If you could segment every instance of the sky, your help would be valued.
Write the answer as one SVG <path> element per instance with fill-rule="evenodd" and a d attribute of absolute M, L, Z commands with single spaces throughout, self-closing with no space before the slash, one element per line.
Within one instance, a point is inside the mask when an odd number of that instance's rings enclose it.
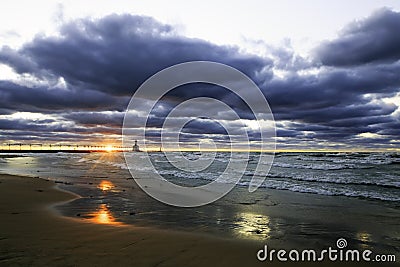
<path fill-rule="evenodd" d="M 143 82 L 158 71 L 178 63 L 196 60 L 205 60 L 223 63 L 236 68 L 250 77 L 258 86 L 268 101 L 275 119 L 277 150 L 400 150 L 400 2 L 371 0 L 333 1 L 302 0 L 301 1 L 243 1 L 212 1 L 87 1 L 2 1 L 0 12 L 0 145 L 8 143 L 95 144 L 120 144 L 123 118 L 130 98 Z M 226 126 L 231 129 L 244 128 L 255 145 L 259 139 L 259 134 L 252 126 L 255 118 L 239 99 L 223 88 L 201 84 L 194 84 L 178 88 L 165 97 L 152 114 L 148 130 L 148 141 L 157 146 L 163 121 L 170 111 L 180 103 L 194 97 L 210 97 L 220 100 L 232 107 L 242 119 L 221 118 Z M 189 119 L 180 137 L 183 146 L 191 147 L 204 140 L 211 140 L 222 146 L 228 142 L 227 132 L 217 120 L 209 119 L 219 110 L 207 109 L 200 105 L 193 105 L 175 121 Z"/>

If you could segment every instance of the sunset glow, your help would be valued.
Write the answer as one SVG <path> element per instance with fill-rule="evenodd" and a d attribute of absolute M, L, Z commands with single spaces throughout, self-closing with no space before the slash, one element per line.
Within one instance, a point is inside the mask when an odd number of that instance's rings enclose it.
<path fill-rule="evenodd" d="M 117 221 L 116 220 L 109 209 L 106 204 L 101 204 L 98 210 L 90 214 L 92 216 L 91 221 L 98 224 L 103 224 L 118 225 L 122 225 L 122 223 Z"/>

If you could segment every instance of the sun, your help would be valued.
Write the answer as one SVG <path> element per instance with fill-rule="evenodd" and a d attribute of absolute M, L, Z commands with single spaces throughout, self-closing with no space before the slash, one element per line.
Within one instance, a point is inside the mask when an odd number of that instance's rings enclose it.
<path fill-rule="evenodd" d="M 106 151 L 108 152 L 112 152 L 113 150 L 113 149 L 112 145 L 107 145 L 105 148 Z"/>

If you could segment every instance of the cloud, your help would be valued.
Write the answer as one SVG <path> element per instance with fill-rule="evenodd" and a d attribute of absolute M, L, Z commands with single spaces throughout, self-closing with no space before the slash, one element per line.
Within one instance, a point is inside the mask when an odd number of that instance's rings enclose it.
<path fill-rule="evenodd" d="M 125 113 L 116 111 L 112 112 L 108 111 L 104 112 L 84 112 L 78 111 L 80 112 L 75 112 L 61 115 L 66 119 L 71 120 L 80 125 L 87 126 L 97 126 L 102 125 L 100 126 L 115 127 L 122 127 L 122 124 Z"/>
<path fill-rule="evenodd" d="M 394 62 L 400 59 L 400 37 L 399 33 L 400 25 L 400 13 L 386 9 L 381 9 L 368 18 L 356 21 L 345 28 L 341 33 L 337 39 L 323 43 L 316 51 L 316 55 L 324 65 L 333 66 L 349 66 L 380 62 Z"/>
<path fill-rule="evenodd" d="M 3 46 L 0 53 L 0 61 L 8 65 L 13 66 L 14 70 L 18 73 L 30 73 L 35 72 L 37 68 L 36 64 L 17 51 L 12 49 L 8 46 Z"/>
<path fill-rule="evenodd" d="M 13 68 L 21 80 L 0 80 L 0 126 L 3 140 L 22 140 L 25 133 L 26 138 L 48 138 L 52 140 L 93 140 L 109 135 L 116 136 L 120 134 L 125 109 L 130 97 L 142 82 L 159 70 L 178 63 L 195 60 L 208 60 L 228 64 L 244 72 L 256 82 L 268 100 L 277 122 L 278 147 L 315 147 L 327 145 L 333 147 L 367 145 L 372 147 L 391 146 L 399 137 L 398 105 L 379 100 L 396 96 L 400 87 L 400 38 L 397 33 L 400 26 L 400 13 L 384 9 L 375 13 L 371 16 L 348 25 L 336 39 L 320 43 L 312 59 L 300 57 L 292 48 L 288 39 L 282 47 L 265 46 L 269 52 L 269 57 L 241 53 L 239 47 L 219 46 L 203 40 L 189 38 L 179 35 L 172 26 L 161 23 L 152 18 L 128 15 L 112 15 L 97 19 L 85 18 L 61 24 L 59 34 L 52 36 L 39 35 L 16 50 L 7 46 L 0 49 L 0 62 Z M 202 84 L 192 84 L 179 87 L 164 96 L 159 104 L 154 108 L 148 121 L 147 137 L 155 142 L 159 142 L 160 130 L 165 118 L 172 109 L 183 101 L 196 97 L 212 97 L 222 101 L 235 110 L 242 119 L 253 120 L 254 116 L 242 100 L 224 88 Z M 175 123 L 188 120 L 179 140 L 194 144 L 203 138 L 213 137 L 217 142 L 227 142 L 226 132 L 219 123 L 205 118 L 222 119 L 234 135 L 238 134 L 237 128 L 246 127 L 217 107 L 199 103 L 184 107 L 176 114 Z M 55 115 L 59 121 L 45 122 L 1 118 L 17 111 L 36 112 Z M 141 124 L 140 111 L 148 103 L 144 100 L 141 106 L 134 107 L 137 118 L 128 124 L 132 131 Z M 252 140 L 260 140 L 259 132 L 245 129 Z M 361 137 L 363 133 L 378 134 L 379 141 Z M 276 70 L 283 71 L 285 75 L 273 75 Z M 242 92 L 249 94 L 247 88 L 243 88 Z"/>
<path fill-rule="evenodd" d="M 68 84 L 82 88 L 87 88 L 118 96 L 131 96 L 139 85 L 156 72 L 175 64 L 195 60 L 206 60 L 224 63 L 235 67 L 253 77 L 265 67 L 272 62 L 260 57 L 240 53 L 236 47 L 218 46 L 199 39 L 192 39 L 177 35 L 171 26 L 160 23 L 149 17 L 126 15 L 110 15 L 98 20 L 82 19 L 62 25 L 58 37 L 39 35 L 17 51 L 4 46 L 0 51 L 0 61 L 9 65 L 19 74 L 28 73 L 37 77 L 51 76 L 62 77 Z"/>
<path fill-rule="evenodd" d="M 208 119 L 202 118 L 198 118 L 188 122 L 184 127 L 182 131 L 182 132 L 198 134 L 214 134 L 223 135 L 227 134 L 227 133 L 223 126 L 221 125 L 216 121 Z"/>
<path fill-rule="evenodd" d="M 62 88 L 50 88 L 46 86 L 28 86 L 16 84 L 15 82 L 9 81 L 0 81 L 0 106 L 5 110 L 9 110 L 8 113 L 12 110 L 17 111 L 42 112 L 46 113 L 56 111 L 61 112 L 71 110 L 123 110 L 128 102 L 130 98 L 122 98 L 113 96 L 94 90 L 75 88 L 64 89 Z"/>

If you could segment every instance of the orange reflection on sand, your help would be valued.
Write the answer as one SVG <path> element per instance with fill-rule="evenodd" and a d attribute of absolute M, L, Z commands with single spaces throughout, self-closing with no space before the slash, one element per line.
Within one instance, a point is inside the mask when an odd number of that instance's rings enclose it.
<path fill-rule="evenodd" d="M 115 187 L 113 183 L 109 181 L 105 180 L 102 180 L 98 186 L 98 188 L 102 190 L 103 191 L 109 191 L 113 189 Z"/>
<path fill-rule="evenodd" d="M 92 216 L 93 216 L 90 220 L 94 222 L 94 223 L 101 224 L 121 225 L 123 225 L 122 223 L 117 221 L 105 204 L 101 204 L 98 210 L 90 214 Z"/>

